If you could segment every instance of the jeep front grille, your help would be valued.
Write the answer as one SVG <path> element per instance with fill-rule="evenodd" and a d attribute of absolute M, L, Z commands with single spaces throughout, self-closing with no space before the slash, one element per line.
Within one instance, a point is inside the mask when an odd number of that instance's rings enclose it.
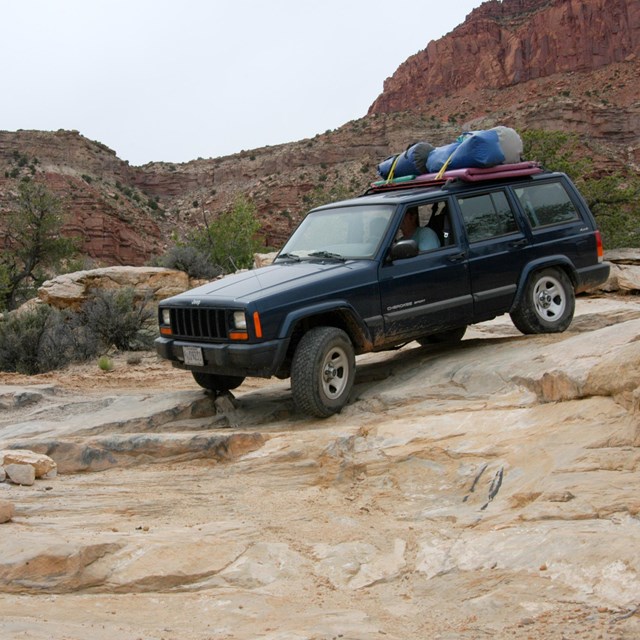
<path fill-rule="evenodd" d="M 212 340 L 227 339 L 227 314 L 226 310 L 207 308 L 170 308 L 172 333 L 174 337 L 185 338 L 194 338 L 208 340 Z"/>

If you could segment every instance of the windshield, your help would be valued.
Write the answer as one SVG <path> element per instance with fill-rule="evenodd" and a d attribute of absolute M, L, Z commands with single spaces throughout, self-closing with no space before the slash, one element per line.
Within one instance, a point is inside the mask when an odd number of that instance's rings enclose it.
<path fill-rule="evenodd" d="M 364 259 L 373 257 L 381 242 L 395 208 L 393 205 L 363 205 L 339 207 L 309 213 L 287 242 L 279 254 L 278 259 L 303 259 L 307 258 L 340 259 Z"/>

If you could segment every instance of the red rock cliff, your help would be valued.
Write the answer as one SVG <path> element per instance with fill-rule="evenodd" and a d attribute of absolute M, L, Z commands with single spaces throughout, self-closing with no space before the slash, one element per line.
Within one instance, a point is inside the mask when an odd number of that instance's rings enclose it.
<path fill-rule="evenodd" d="M 598 69 L 612 63 L 628 60 L 640 52 L 640 1 L 633 0 L 490 0 L 473 11 L 464 23 L 439 40 L 430 42 L 426 48 L 408 59 L 384 85 L 383 92 L 370 107 L 369 114 L 419 109 L 435 98 L 467 89 L 471 92 L 480 88 L 497 89 L 560 73 Z"/>
<path fill-rule="evenodd" d="M 162 235 L 148 196 L 131 186 L 136 171 L 116 156 L 115 152 L 99 142 L 89 140 L 75 131 L 60 131 L 53 132 L 31 131 L 8 132 L 0 130 L 0 236 L 3 232 L 4 212 L 10 208 L 20 179 L 35 177 L 46 185 L 61 201 L 67 221 L 64 228 L 65 234 L 80 238 L 83 254 L 102 263 L 125 265 L 141 265 L 159 252 L 162 245 Z"/>

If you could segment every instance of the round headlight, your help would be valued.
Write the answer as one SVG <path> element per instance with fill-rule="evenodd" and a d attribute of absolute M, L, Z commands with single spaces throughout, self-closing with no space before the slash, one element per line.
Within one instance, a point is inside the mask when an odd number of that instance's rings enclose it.
<path fill-rule="evenodd" d="M 168 309 L 162 309 L 162 323 L 166 325 L 170 325 L 171 323 L 171 319 L 170 310 Z"/>

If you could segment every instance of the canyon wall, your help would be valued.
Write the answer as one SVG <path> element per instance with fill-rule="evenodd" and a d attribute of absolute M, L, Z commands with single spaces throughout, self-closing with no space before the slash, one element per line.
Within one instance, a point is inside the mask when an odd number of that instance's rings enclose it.
<path fill-rule="evenodd" d="M 384 92 L 375 100 L 366 116 L 309 139 L 179 164 L 155 162 L 136 168 L 119 159 L 115 151 L 74 131 L 0 131 L 0 232 L 20 179 L 31 176 L 43 181 L 62 199 L 67 218 L 65 233 L 82 237 L 83 253 L 97 266 L 146 264 L 171 246 L 174 236 L 181 236 L 230 208 L 239 194 L 255 202 L 265 245 L 278 249 L 305 213 L 316 204 L 362 193 L 377 178 L 376 168 L 379 161 L 421 139 L 436 145 L 447 144 L 463 131 L 502 124 L 519 130 L 538 129 L 572 131 L 591 144 L 601 172 L 640 169 L 640 106 L 637 87 L 640 74 L 640 1 L 630 0 L 490 0 L 471 12 L 464 23 L 404 62 L 384 84 Z"/>
<path fill-rule="evenodd" d="M 384 91 L 370 107 L 369 114 L 420 108 L 436 98 L 462 90 L 473 91 L 484 88 L 498 89 L 561 73 L 592 71 L 614 63 L 626 61 L 638 55 L 640 44 L 640 3 L 634 0 L 490 0 L 471 12 L 464 23 L 439 40 L 430 42 L 426 48 L 408 59 L 384 84 Z"/>

